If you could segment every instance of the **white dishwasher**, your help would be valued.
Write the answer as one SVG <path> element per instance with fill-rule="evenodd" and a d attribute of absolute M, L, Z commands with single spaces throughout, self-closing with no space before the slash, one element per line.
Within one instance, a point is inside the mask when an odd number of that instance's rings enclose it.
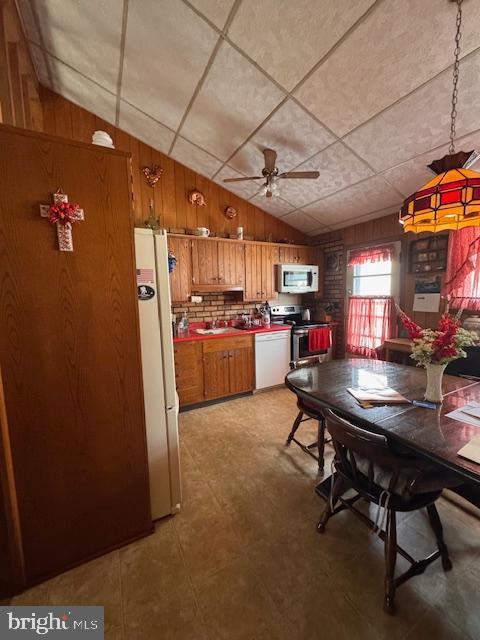
<path fill-rule="evenodd" d="M 255 389 L 262 389 L 279 385 L 284 384 L 284 379 L 289 370 L 289 365 L 291 358 L 291 330 L 260 333 L 255 334 L 255 376 L 256 380 Z"/>

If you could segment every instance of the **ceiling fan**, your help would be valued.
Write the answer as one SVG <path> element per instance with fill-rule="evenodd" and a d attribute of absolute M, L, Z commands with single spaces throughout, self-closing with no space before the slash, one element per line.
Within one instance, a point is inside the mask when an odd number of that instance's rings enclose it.
<path fill-rule="evenodd" d="M 227 178 L 222 181 L 226 183 L 261 179 L 263 175 L 266 181 L 263 185 L 259 195 L 265 195 L 266 197 L 279 196 L 279 190 L 278 181 L 281 179 L 317 179 L 320 175 L 318 171 L 297 171 L 280 173 L 275 164 L 278 153 L 271 149 L 263 149 L 265 165 L 262 171 L 262 176 L 258 176 L 235 178 Z"/>

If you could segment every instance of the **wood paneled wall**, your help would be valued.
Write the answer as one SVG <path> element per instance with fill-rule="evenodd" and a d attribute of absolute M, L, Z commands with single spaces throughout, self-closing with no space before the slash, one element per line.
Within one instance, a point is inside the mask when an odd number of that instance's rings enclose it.
<path fill-rule="evenodd" d="M 43 112 L 41 104 L 39 87 L 13 0 L 0 0 L 0 122 L 20 127 L 39 131 L 43 131 Z"/>
<path fill-rule="evenodd" d="M 370 245 L 381 242 L 401 241 L 401 272 L 400 305 L 417 323 L 424 327 L 431 327 L 436 325 L 441 313 L 433 313 L 413 312 L 413 306 L 415 279 L 415 274 L 409 273 L 408 266 L 409 244 L 420 237 L 427 237 L 432 234 L 424 234 L 420 236 L 410 233 L 404 234 L 398 220 L 398 214 L 395 213 L 381 218 L 351 226 L 331 233 L 315 237 L 313 242 L 324 248 L 331 243 L 337 243 L 339 250 L 345 253 L 351 248 Z M 345 283 L 345 266 L 342 266 L 343 283 Z M 445 308 L 442 300 L 441 305 L 441 312 Z M 346 258 L 341 264 L 346 265 Z M 444 273 L 440 273 L 443 279 Z"/>
<path fill-rule="evenodd" d="M 44 112 L 44 131 L 52 134 L 85 142 L 90 142 L 92 134 L 97 129 L 108 131 L 117 149 L 130 152 L 132 156 L 133 201 L 136 223 L 141 226 L 148 217 L 149 203 L 153 198 L 156 215 L 167 229 L 192 229 L 198 226 L 205 226 L 218 233 L 234 233 L 238 226 L 243 226 L 245 236 L 252 236 L 257 240 L 279 241 L 285 238 L 304 245 L 310 241 L 305 235 L 206 178 L 170 158 L 49 90 L 42 88 L 42 101 Z M 148 186 L 140 168 L 153 164 L 161 165 L 163 172 L 155 188 Z M 191 189 L 199 189 L 205 196 L 207 206 L 201 207 L 189 203 L 187 197 Z M 233 221 L 226 218 L 223 212 L 227 205 L 235 207 L 239 213 Z"/>

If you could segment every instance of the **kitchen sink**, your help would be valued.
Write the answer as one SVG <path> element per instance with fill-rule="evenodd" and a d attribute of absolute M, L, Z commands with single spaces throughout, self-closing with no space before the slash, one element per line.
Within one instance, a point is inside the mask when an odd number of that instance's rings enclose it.
<path fill-rule="evenodd" d="M 228 333 L 237 332 L 238 330 L 232 327 L 221 327 L 223 328 L 203 329 L 196 329 L 195 331 L 200 334 L 205 335 L 214 335 Z"/>

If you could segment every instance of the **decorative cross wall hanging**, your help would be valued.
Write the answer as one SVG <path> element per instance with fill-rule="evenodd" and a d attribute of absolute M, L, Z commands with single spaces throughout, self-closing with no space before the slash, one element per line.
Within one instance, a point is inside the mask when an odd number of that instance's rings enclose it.
<path fill-rule="evenodd" d="M 75 222 L 84 220 L 84 210 L 79 207 L 76 203 L 72 204 L 68 202 L 68 196 L 62 192 L 60 187 L 53 195 L 53 204 L 49 205 L 40 204 L 40 215 L 48 219 L 52 224 L 56 224 L 57 234 L 60 251 L 73 251 L 72 224 Z"/>

